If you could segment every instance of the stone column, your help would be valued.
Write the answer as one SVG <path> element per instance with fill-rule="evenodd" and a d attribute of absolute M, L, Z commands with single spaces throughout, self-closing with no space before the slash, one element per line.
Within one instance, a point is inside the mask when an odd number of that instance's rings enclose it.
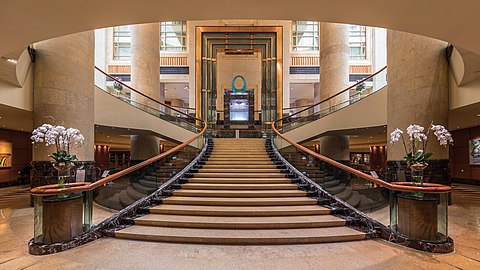
<path fill-rule="evenodd" d="M 319 93 L 314 96 L 319 96 L 319 100 L 323 101 L 336 94 L 348 87 L 349 83 L 349 34 L 348 25 L 343 24 L 327 23 L 320 23 L 320 74 Z M 348 162 L 349 158 L 349 138 L 346 136 L 326 136 L 321 138 L 320 143 L 320 153 L 335 160 Z M 320 106 L 320 110 L 328 109 L 332 105 L 342 104 L 350 98 L 348 92 L 334 98 L 327 104 Z"/>
<path fill-rule="evenodd" d="M 447 126 L 448 116 L 448 67 L 445 55 L 446 42 L 413 34 L 388 30 L 387 37 L 388 89 L 387 102 L 387 135 L 397 127 L 405 131 L 410 124 L 418 124 L 428 129 L 431 122 Z M 435 138 L 431 138 L 427 150 L 434 153 L 429 163 L 426 174 L 433 171 L 435 176 L 432 180 L 443 183 L 448 183 L 448 161 L 449 157 L 448 148 L 439 145 Z M 396 180 L 397 170 L 399 166 L 405 169 L 405 163 L 396 161 L 403 161 L 405 153 L 402 145 L 389 145 L 387 153 L 388 161 L 387 180 Z M 407 175 L 410 170 L 406 170 Z"/>
<path fill-rule="evenodd" d="M 171 101 L 171 105 L 174 107 L 184 107 L 184 101 L 181 99 L 172 99 Z"/>
<path fill-rule="evenodd" d="M 320 83 L 314 83 L 314 104 L 315 104 L 319 102 L 320 102 Z"/>
<path fill-rule="evenodd" d="M 349 86 L 349 35 L 348 25 L 331 23 L 320 23 L 320 100 L 323 101 L 336 94 Z M 348 93 L 335 97 L 332 105 L 341 103 L 349 99 Z"/>
<path fill-rule="evenodd" d="M 302 108 L 298 108 L 294 110 L 298 112 L 306 108 L 303 107 L 309 105 L 309 101 L 306 99 L 296 99 L 294 105 L 295 107 L 299 107 L 302 106 Z M 308 110 L 306 111 L 302 112 L 297 116 L 305 116 L 309 115 L 309 111 Z"/>
<path fill-rule="evenodd" d="M 86 181 L 95 181 L 94 158 L 94 31 L 89 31 L 43 41 L 35 44 L 36 58 L 34 69 L 34 127 L 47 123 L 69 127 L 78 128 L 85 137 L 84 145 L 80 148 L 71 149 L 71 153 L 77 155 L 76 169 L 86 169 Z M 56 174 L 51 165 L 52 158 L 47 157 L 55 151 L 54 147 L 45 147 L 44 144 L 36 143 L 33 148 L 33 172 L 32 187 L 56 182 Z"/>
<path fill-rule="evenodd" d="M 131 47 L 132 51 L 131 70 L 131 81 L 132 87 L 149 96 L 159 101 L 161 100 L 160 89 L 161 91 L 159 67 L 160 67 L 159 23 L 154 23 L 150 24 L 144 24 L 132 26 L 131 34 L 132 38 Z M 131 160 L 135 162 L 145 160 L 159 153 L 159 139 L 151 135 L 131 135 Z M 149 100 L 138 94 L 132 93 L 132 99 L 142 104 L 159 109 L 165 109 L 159 107 L 157 103 Z"/>
<path fill-rule="evenodd" d="M 338 161 L 348 162 L 350 160 L 349 143 L 349 136 L 325 136 L 320 139 L 320 154 L 335 160 Z"/>

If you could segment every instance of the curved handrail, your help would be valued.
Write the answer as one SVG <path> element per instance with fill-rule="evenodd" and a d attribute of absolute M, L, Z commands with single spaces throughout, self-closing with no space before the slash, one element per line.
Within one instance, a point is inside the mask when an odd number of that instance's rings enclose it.
<path fill-rule="evenodd" d="M 358 81 L 354 84 L 346 88 L 332 96 L 324 100 L 318 102 L 305 108 L 297 112 L 279 119 L 276 121 L 282 121 L 295 115 L 299 114 L 308 110 L 329 100 L 331 100 L 336 97 L 340 95 L 354 87 L 364 82 L 377 75 L 388 68 L 386 66 L 374 73 Z M 310 116 L 319 112 L 313 112 L 315 113 L 308 115 Z"/>
<path fill-rule="evenodd" d="M 187 146 L 192 142 L 204 134 L 207 129 L 207 125 L 202 121 L 204 125 L 203 130 L 188 140 L 179 145 L 178 145 L 171 149 L 156 156 L 134 165 L 114 174 L 108 176 L 98 181 L 94 182 L 89 182 L 69 183 L 64 185 L 68 188 L 59 188 L 59 184 L 54 184 L 37 187 L 31 189 L 30 194 L 37 196 L 46 196 L 79 192 L 87 191 L 92 190 L 107 183 L 115 180 L 148 165 L 149 165 L 178 151 Z"/>
<path fill-rule="evenodd" d="M 187 114 L 177 109 L 173 106 L 168 105 L 149 96 L 124 83 L 121 81 L 110 75 L 96 66 L 95 65 L 95 69 L 112 80 L 124 86 L 138 94 L 144 97 L 162 105 L 172 110 L 185 116 L 190 118 L 194 118 L 197 121 L 202 121 L 202 120 L 197 118 L 197 117 Z"/>
<path fill-rule="evenodd" d="M 439 184 L 431 183 L 423 183 L 424 187 L 415 186 L 414 187 L 415 183 L 407 182 L 394 182 L 390 183 L 361 172 L 341 163 L 317 153 L 289 139 L 278 131 L 275 126 L 276 123 L 281 120 L 276 120 L 271 124 L 274 132 L 280 137 L 298 149 L 312 156 L 330 164 L 334 166 L 357 176 L 367 181 L 372 182 L 393 191 L 413 192 L 434 193 L 446 193 L 450 191 L 451 187 Z"/>
<path fill-rule="evenodd" d="M 279 130 L 293 122 L 293 121 L 281 126 L 277 130 L 276 124 L 310 109 L 343 93 L 373 77 L 385 70 L 387 66 L 352 85 L 325 100 L 309 106 L 308 107 L 293 114 L 276 120 L 271 124 L 273 131 L 281 138 L 286 141 L 299 150 L 334 166 L 365 180 L 379 185 L 393 191 L 413 192 L 434 193 L 446 193 L 451 191 L 451 187 L 439 184 L 431 183 L 424 183 L 423 187 L 417 186 L 411 182 L 394 182 L 390 183 L 374 177 L 352 168 L 315 152 L 299 144 L 283 135 Z M 309 115 L 296 118 L 296 120 L 301 120 L 323 111 L 323 110 Z M 339 105 L 351 101 L 350 100 L 334 105 Z"/>

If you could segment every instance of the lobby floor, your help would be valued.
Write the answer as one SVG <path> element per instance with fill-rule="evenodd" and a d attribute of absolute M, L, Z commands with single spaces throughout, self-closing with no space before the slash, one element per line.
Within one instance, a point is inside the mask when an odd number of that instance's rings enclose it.
<path fill-rule="evenodd" d="M 192 245 L 134 241 L 111 238 L 103 238 L 80 247 L 56 254 L 43 256 L 32 256 L 28 254 L 27 243 L 33 234 L 33 209 L 28 206 L 29 196 L 27 188 L 8 188 L 0 189 L 0 269 L 186 269 L 331 269 L 480 269 L 480 186 L 474 186 L 455 184 L 452 197 L 453 203 L 449 208 L 449 233 L 455 242 L 456 252 L 449 254 L 431 254 L 417 251 L 392 244 L 382 240 L 370 240 L 351 242 L 304 245 L 266 246 L 240 246 Z M 94 212 L 94 218 L 97 223 L 112 213 L 96 208 Z M 371 214 L 384 222 L 389 210 L 381 210 Z"/>

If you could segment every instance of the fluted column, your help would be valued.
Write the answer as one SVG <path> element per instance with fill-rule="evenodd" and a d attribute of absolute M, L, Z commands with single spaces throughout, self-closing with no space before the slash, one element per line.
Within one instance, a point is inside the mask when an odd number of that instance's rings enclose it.
<path fill-rule="evenodd" d="M 153 98 L 160 101 L 161 97 L 160 75 L 159 71 L 160 63 L 160 56 L 159 37 L 160 31 L 158 22 L 150 24 L 144 24 L 132 26 L 131 34 L 132 38 L 131 47 L 132 51 L 131 70 L 131 81 L 132 87 Z M 159 153 L 159 139 L 151 135 L 131 135 L 131 157 L 132 161 L 139 161 L 147 159 Z M 144 105 L 150 106 L 158 109 L 160 107 L 156 103 L 146 99 L 140 95 L 132 93 L 132 99 Z"/>
<path fill-rule="evenodd" d="M 398 31 L 388 30 L 387 37 L 388 90 L 387 99 L 387 134 L 398 128 L 405 130 L 411 124 L 418 124 L 427 128 L 433 120 L 437 124 L 447 126 L 448 116 L 448 67 L 445 55 L 446 42 L 413 34 Z M 431 138 L 427 151 L 431 151 L 435 154 L 431 157 L 430 168 L 434 170 L 436 175 L 444 175 L 439 181 L 444 182 L 448 177 L 448 148 L 439 145 L 435 138 Z M 402 161 L 405 153 L 401 144 L 388 147 L 388 166 L 392 178 L 397 161 Z"/>
<path fill-rule="evenodd" d="M 314 95 L 321 101 L 326 100 L 348 87 L 349 83 L 349 34 L 348 25 L 331 23 L 320 23 L 320 77 L 319 90 L 314 90 L 319 92 Z M 321 138 L 320 143 L 320 150 L 321 154 L 339 161 L 349 161 L 349 138 L 346 136 L 326 136 Z M 336 97 L 330 100 L 326 105 L 320 106 L 320 110 L 324 110 L 334 105 L 342 104 L 350 98 L 348 92 Z"/>

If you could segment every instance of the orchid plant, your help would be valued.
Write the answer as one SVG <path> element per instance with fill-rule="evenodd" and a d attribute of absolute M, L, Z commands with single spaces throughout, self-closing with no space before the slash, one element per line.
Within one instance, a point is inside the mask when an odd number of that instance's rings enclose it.
<path fill-rule="evenodd" d="M 73 146 L 77 147 L 81 147 L 83 144 L 85 139 L 78 129 L 74 128 L 66 128 L 62 126 L 58 125 L 44 124 L 33 130 L 31 138 L 34 142 L 39 143 L 44 142 L 47 147 L 50 146 L 55 145 L 57 151 L 49 155 L 57 164 L 62 164 L 69 165 L 72 161 L 77 160 L 76 155 L 70 154 L 70 150 Z"/>
<path fill-rule="evenodd" d="M 445 147 L 448 145 L 453 144 L 453 140 L 451 135 L 445 127 L 441 125 L 434 125 L 432 121 L 432 123 L 425 134 L 425 127 L 415 124 L 408 126 L 406 131 L 408 136 L 408 140 L 406 141 L 403 134 L 403 131 L 397 128 L 390 134 L 390 143 L 394 144 L 401 139 L 404 147 L 405 153 L 405 158 L 408 164 L 419 163 L 423 163 L 427 161 L 433 154 L 432 152 L 426 152 L 427 147 L 430 134 L 433 132 L 439 142 L 439 144 Z"/>
<path fill-rule="evenodd" d="M 404 138 L 403 131 L 397 128 L 390 134 L 390 143 L 394 144 L 401 140 L 403 144 L 405 152 L 405 159 L 412 171 L 413 186 L 423 186 L 423 170 L 429 165 L 425 162 L 434 154 L 431 152 L 426 152 L 429 138 L 432 132 L 439 142 L 439 144 L 445 147 L 448 145 L 453 144 L 453 140 L 451 135 L 445 127 L 441 125 L 434 125 L 433 121 L 425 134 L 425 127 L 415 124 L 408 126 L 406 131 L 408 136 L 408 141 Z M 423 197 L 423 193 L 419 192 L 413 192 L 411 196 L 419 198 Z"/>

